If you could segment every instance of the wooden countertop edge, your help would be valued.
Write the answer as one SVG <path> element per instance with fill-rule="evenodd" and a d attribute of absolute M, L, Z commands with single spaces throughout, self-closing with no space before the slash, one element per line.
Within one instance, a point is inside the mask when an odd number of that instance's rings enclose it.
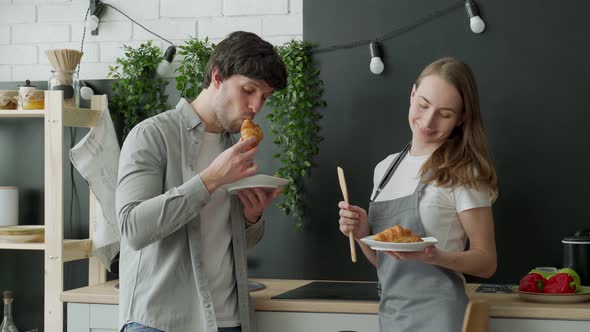
<path fill-rule="evenodd" d="M 334 313 L 351 314 L 369 314 L 376 315 L 378 311 L 378 303 L 357 301 L 329 301 L 317 300 L 313 301 L 299 300 L 286 300 L 264 299 L 254 299 L 255 303 L 256 311 L 294 312 Z"/>
<path fill-rule="evenodd" d="M 378 302 L 356 301 L 304 300 L 285 300 L 271 299 L 271 297 L 304 285 L 313 280 L 265 279 L 253 279 L 266 285 L 265 289 L 251 293 L 257 311 L 288 312 L 340 313 L 347 314 L 378 314 Z M 557 304 L 533 303 L 520 300 L 516 294 L 473 294 L 478 284 L 468 284 L 466 288 L 469 296 L 488 301 L 492 305 L 490 315 L 495 318 L 545 319 L 554 320 L 590 320 L 590 302 L 574 304 Z M 106 283 L 62 292 L 61 300 L 65 302 L 82 303 L 113 304 L 119 304 L 119 293 L 113 286 L 119 281 L 113 280 Z"/>
<path fill-rule="evenodd" d="M 119 291 L 114 287 L 118 282 L 118 280 L 112 280 L 105 283 L 66 291 L 63 292 L 60 297 L 63 302 L 107 304 L 119 304 Z"/>
<path fill-rule="evenodd" d="M 556 309 L 555 307 L 551 308 L 544 308 L 532 307 L 528 308 L 524 307 L 505 307 L 494 305 L 493 304 L 489 315 L 494 318 L 508 318 L 531 319 L 562 320 L 583 320 L 587 321 L 590 320 L 590 308 L 582 309 L 568 308 Z"/>

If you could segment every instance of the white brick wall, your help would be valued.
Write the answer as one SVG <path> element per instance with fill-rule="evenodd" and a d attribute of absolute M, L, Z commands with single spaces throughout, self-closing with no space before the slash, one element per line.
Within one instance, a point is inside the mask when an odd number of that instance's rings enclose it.
<path fill-rule="evenodd" d="M 10 26 L 0 26 L 0 44 L 9 44 L 10 42 Z"/>
<path fill-rule="evenodd" d="M 216 43 L 234 30 L 244 30 L 256 33 L 275 45 L 280 45 L 293 39 L 301 39 L 303 31 L 302 24 L 303 0 L 103 0 L 113 5 L 151 30 L 179 46 L 191 36 L 208 37 Z M 84 17 L 89 4 L 89 0 L 0 0 L 0 81 L 46 80 L 50 75 L 51 68 L 44 51 L 53 48 L 67 48 L 80 49 L 82 38 Z M 150 39 L 164 51 L 169 44 L 150 34 L 111 8 L 107 8 L 99 26 L 99 35 L 93 36 L 87 31 L 84 43 L 84 55 L 82 59 L 80 77 L 87 79 L 105 79 L 108 73 L 108 66 L 123 54 L 122 45 L 137 46 Z"/>

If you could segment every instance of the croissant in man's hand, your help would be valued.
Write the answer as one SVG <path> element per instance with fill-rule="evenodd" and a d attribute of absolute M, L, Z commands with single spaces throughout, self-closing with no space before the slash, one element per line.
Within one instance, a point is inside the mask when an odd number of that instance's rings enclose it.
<path fill-rule="evenodd" d="M 256 139 L 255 143 L 249 146 L 246 150 L 250 150 L 257 146 L 260 143 L 264 136 L 262 131 L 259 125 L 254 124 L 252 120 L 246 119 L 243 123 L 240 130 L 241 136 L 241 140 L 245 140 L 251 137 L 255 137 Z"/>

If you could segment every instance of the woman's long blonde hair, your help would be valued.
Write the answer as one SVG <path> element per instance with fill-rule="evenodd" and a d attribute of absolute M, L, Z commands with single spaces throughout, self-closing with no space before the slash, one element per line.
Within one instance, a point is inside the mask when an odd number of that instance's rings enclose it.
<path fill-rule="evenodd" d="M 422 167 L 420 173 L 422 181 L 428 184 L 433 182 L 437 185 L 447 185 L 453 188 L 463 185 L 470 188 L 476 188 L 481 185 L 488 185 L 493 202 L 498 196 L 497 176 L 489 153 L 486 135 L 480 111 L 477 85 L 472 71 L 465 63 L 453 58 L 443 58 L 432 63 L 425 68 L 415 82 L 417 88 L 424 77 L 434 75 L 438 76 L 453 85 L 462 97 L 463 103 L 463 123 L 455 128 L 445 143 L 435 150 Z"/>

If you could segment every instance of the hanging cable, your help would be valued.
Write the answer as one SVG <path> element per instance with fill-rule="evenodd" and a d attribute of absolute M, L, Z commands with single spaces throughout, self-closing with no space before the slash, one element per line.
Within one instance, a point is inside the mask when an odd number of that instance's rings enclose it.
<path fill-rule="evenodd" d="M 112 5 L 107 3 L 102 2 L 102 4 L 118 12 L 122 15 L 129 19 L 131 21 L 139 26 L 148 32 L 154 35 L 170 44 L 171 46 L 175 46 L 172 42 L 164 38 L 152 31 L 147 28 L 123 12 Z"/>

